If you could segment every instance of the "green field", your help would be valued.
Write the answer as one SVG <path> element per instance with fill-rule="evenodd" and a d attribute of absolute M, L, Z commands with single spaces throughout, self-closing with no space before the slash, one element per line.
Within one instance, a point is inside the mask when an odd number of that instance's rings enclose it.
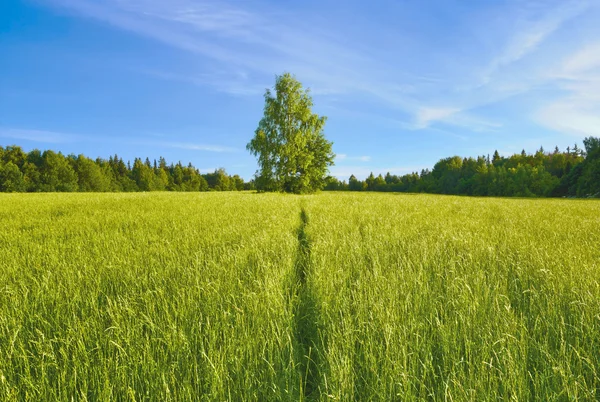
<path fill-rule="evenodd" d="M 325 193 L 311 196 L 241 193 L 142 193 L 134 194 L 36 194 L 0 195 L 0 400 L 158 400 L 258 400 L 475 400 L 600 400 L 600 202 L 591 200 L 525 200 L 375 193 Z"/>

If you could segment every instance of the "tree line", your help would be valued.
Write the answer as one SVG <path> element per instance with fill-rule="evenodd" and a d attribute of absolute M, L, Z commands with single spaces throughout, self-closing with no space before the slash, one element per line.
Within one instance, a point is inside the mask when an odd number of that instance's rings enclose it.
<path fill-rule="evenodd" d="M 211 173 L 202 174 L 191 163 L 186 166 L 180 162 L 168 164 L 164 158 L 151 162 L 147 157 L 144 161 L 137 157 L 132 164 L 125 161 L 117 155 L 111 156 L 108 160 L 100 158 L 93 160 L 83 155 L 67 155 L 49 150 L 42 151 L 35 149 L 27 153 L 19 146 L 14 145 L 5 147 L 0 146 L 0 192 L 119 192 L 154 191 L 236 191 L 253 189 L 253 183 L 244 181 L 239 175 L 228 175 L 224 169 L 218 169 Z"/>
<path fill-rule="evenodd" d="M 365 181 L 358 180 L 353 174 L 346 183 L 331 176 L 327 178 L 325 190 L 334 191 L 370 191 L 415 192 L 481 196 L 554 197 L 600 197 L 600 138 L 589 137 L 583 140 L 584 150 L 575 145 L 561 152 L 557 147 L 550 153 L 541 148 L 534 154 L 528 154 L 524 151 L 509 157 L 501 157 L 497 151 L 491 156 L 480 156 L 476 158 L 463 158 L 456 156 L 442 159 L 434 165 L 432 170 L 427 169 L 400 176 L 389 174 L 375 176 L 372 172 Z"/>
<path fill-rule="evenodd" d="M 352 175 L 347 182 L 328 175 L 324 181 L 324 191 L 368 191 L 413 192 L 481 196 L 556 197 L 600 197 L 600 138 L 590 137 L 583 140 L 584 149 L 575 145 L 561 152 L 557 147 L 550 153 L 541 148 L 533 154 L 528 154 L 524 151 L 509 157 L 500 156 L 496 150 L 493 155 L 464 158 L 455 156 L 442 159 L 430 169 L 399 176 L 390 174 L 375 176 L 372 172 L 363 182 Z M 135 158 L 132 164 L 115 155 L 107 159 L 98 158 L 93 160 L 83 155 L 66 155 L 50 150 L 42 151 L 35 149 L 27 153 L 19 146 L 0 147 L 0 192 L 122 192 L 149 191 L 235 191 L 255 189 L 255 180 L 246 182 L 238 175 L 228 175 L 224 169 L 218 169 L 211 173 L 202 174 L 193 165 L 169 164 L 162 157 L 152 162 L 148 159 Z"/>

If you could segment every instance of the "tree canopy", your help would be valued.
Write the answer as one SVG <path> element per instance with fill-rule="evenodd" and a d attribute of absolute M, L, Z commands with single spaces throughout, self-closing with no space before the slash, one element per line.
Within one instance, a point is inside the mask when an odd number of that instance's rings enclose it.
<path fill-rule="evenodd" d="M 264 116 L 260 121 L 254 137 L 247 145 L 247 149 L 258 158 L 259 169 L 256 173 L 255 186 L 258 191 L 277 191 L 297 193 L 310 193 L 325 187 L 328 167 L 333 165 L 335 155 L 332 151 L 332 142 L 326 140 L 323 131 L 326 120 L 326 116 L 320 116 L 312 112 L 313 102 L 308 89 L 304 89 L 299 81 L 288 72 L 276 77 L 274 93 L 268 88 L 265 93 Z"/>
<path fill-rule="evenodd" d="M 502 156 L 496 151 L 492 155 L 464 158 L 457 156 L 441 159 L 433 168 L 398 176 L 391 173 L 376 175 L 372 173 L 363 182 L 352 175 L 347 182 L 330 176 L 324 178 L 325 190 L 416 192 L 482 196 L 557 197 L 600 197 L 600 138 L 589 137 L 583 140 L 583 147 L 569 146 L 563 153 L 556 146 L 552 152 L 546 152 L 541 148 L 533 154 L 523 152 L 508 156 Z M 0 192 L 31 192 L 78 191 L 82 192 L 153 191 L 226 191 L 255 189 L 255 182 L 246 182 L 238 175 L 229 176 L 222 168 L 202 175 L 192 164 L 168 164 L 162 157 L 152 163 L 149 158 L 136 158 L 130 163 L 115 155 L 106 160 L 101 158 L 91 159 L 83 155 L 67 155 L 49 150 L 43 151 L 34 149 L 26 153 L 18 145 L 0 147 Z"/>
<path fill-rule="evenodd" d="M 442 159 L 436 163 L 432 170 L 426 169 L 401 176 L 389 174 L 376 176 L 372 173 L 363 181 L 358 180 L 353 174 L 346 183 L 334 177 L 328 177 L 325 190 L 416 192 L 463 195 L 488 196 L 551 197 L 600 197 L 600 138 L 589 137 L 583 140 L 585 151 L 577 145 L 567 147 L 566 152 L 561 152 L 557 146 L 552 152 L 545 152 L 542 147 L 534 154 L 527 154 L 524 150 L 520 153 L 507 157 L 501 156 L 498 151 L 493 152 L 493 157 L 483 155 L 476 158 L 464 158 L 455 156 Z"/>
<path fill-rule="evenodd" d="M 50 150 L 42 151 L 35 149 L 26 153 L 17 145 L 4 148 L 0 145 L 0 192 L 91 192 L 172 191 L 229 191 L 250 190 L 254 188 L 252 182 L 247 183 L 238 175 L 229 176 L 224 169 L 217 169 L 212 173 L 201 174 L 191 163 L 186 166 L 180 163 L 167 165 L 166 159 L 162 158 L 151 163 L 150 159 L 135 158 L 133 164 L 124 162 L 118 155 L 110 156 L 108 160 L 99 158 L 93 160 L 83 155 L 66 155 Z"/>

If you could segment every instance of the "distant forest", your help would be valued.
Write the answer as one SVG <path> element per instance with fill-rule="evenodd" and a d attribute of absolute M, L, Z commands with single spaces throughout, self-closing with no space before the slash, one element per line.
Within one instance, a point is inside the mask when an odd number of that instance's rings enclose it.
<path fill-rule="evenodd" d="M 213 172 L 202 174 L 193 165 L 168 164 L 163 157 L 153 161 L 136 158 L 133 163 L 125 162 L 117 155 L 111 156 L 108 160 L 99 158 L 93 160 L 83 155 L 64 155 L 50 150 L 42 151 L 36 150 L 26 153 L 18 146 L 9 146 L 5 148 L 0 147 L 0 192 L 111 192 L 164 191 L 236 191 L 253 189 L 252 183 L 247 183 L 238 175 L 229 176 L 223 169 L 218 169 Z"/>
<path fill-rule="evenodd" d="M 433 168 L 400 176 L 389 174 L 376 176 L 372 173 L 364 182 L 352 175 L 348 182 L 332 177 L 327 177 L 325 191 L 384 191 L 486 196 L 550 197 L 600 197 L 600 138 L 589 137 L 584 140 L 583 150 L 576 145 L 561 152 L 557 147 L 550 153 L 541 148 L 534 155 L 523 152 L 507 157 L 500 156 L 496 150 L 493 155 L 465 158 L 454 156 L 440 160 Z M 238 175 L 229 175 L 222 169 L 202 174 L 191 163 L 187 165 L 167 163 L 163 157 L 153 161 L 136 158 L 132 164 L 115 155 L 107 159 L 98 158 L 93 160 L 83 155 L 66 155 L 49 150 L 24 152 L 20 146 L 0 147 L 0 192 L 125 192 L 146 191 L 237 191 L 254 189 L 254 181 L 246 182 Z"/>
<path fill-rule="evenodd" d="M 325 190 L 376 191 L 427 193 L 482 196 L 553 197 L 600 197 L 600 138 L 589 137 L 583 140 L 584 150 L 575 145 L 562 151 L 557 147 L 550 153 L 541 148 L 533 155 L 524 152 L 507 157 L 503 157 L 496 151 L 490 159 L 490 155 L 473 158 L 463 158 L 456 156 L 445 158 L 436 163 L 432 170 L 427 169 L 402 176 L 392 175 L 388 172 L 385 176 L 372 174 L 362 182 L 352 175 L 347 183 L 330 177 Z"/>

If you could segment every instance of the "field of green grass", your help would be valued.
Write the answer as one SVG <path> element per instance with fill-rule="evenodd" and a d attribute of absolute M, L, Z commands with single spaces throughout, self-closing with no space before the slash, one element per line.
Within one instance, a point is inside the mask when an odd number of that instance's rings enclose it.
<path fill-rule="evenodd" d="M 595 200 L 474 198 L 380 193 L 324 193 L 311 196 L 241 193 L 141 193 L 133 194 L 0 194 L 0 400 L 121 400 L 125 401 L 238 400 L 449 400 L 600 400 L 600 202 Z"/>

